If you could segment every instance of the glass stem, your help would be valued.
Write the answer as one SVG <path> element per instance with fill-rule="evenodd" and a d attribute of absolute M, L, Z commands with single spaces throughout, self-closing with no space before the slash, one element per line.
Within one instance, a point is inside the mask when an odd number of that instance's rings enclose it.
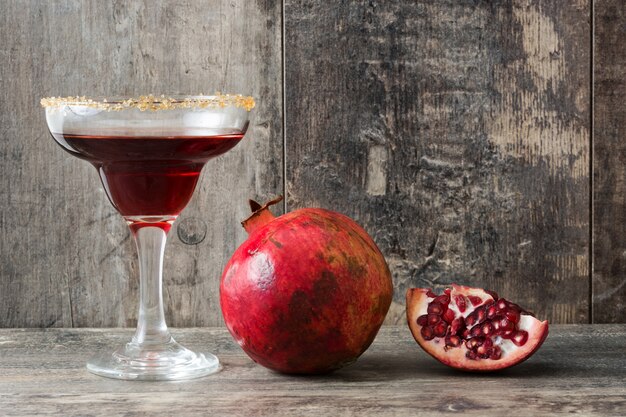
<path fill-rule="evenodd" d="M 143 345 L 162 345 L 172 340 L 165 321 L 162 293 L 162 279 L 163 259 L 168 227 L 166 229 L 156 226 L 149 226 L 143 225 L 139 227 L 135 224 L 130 226 L 137 248 L 139 261 L 140 283 L 140 299 L 137 328 L 132 343 Z"/>

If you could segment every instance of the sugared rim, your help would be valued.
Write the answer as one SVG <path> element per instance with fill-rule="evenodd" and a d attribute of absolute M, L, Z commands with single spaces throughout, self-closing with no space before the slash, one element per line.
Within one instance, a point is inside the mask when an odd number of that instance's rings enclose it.
<path fill-rule="evenodd" d="M 120 98 L 90 98 L 85 96 L 67 97 L 50 97 L 42 98 L 40 102 L 44 108 L 56 108 L 64 106 L 79 106 L 102 109 L 108 111 L 118 111 L 127 110 L 135 108 L 141 111 L 152 111 L 177 109 L 204 108 L 223 108 L 231 106 L 235 107 L 242 108 L 248 111 L 255 107 L 254 97 L 237 94 L 226 94 L 216 93 L 215 95 L 207 96 L 203 95 L 193 96 L 181 96 L 171 97 L 162 95 L 160 96 L 149 95 L 136 97 Z"/>

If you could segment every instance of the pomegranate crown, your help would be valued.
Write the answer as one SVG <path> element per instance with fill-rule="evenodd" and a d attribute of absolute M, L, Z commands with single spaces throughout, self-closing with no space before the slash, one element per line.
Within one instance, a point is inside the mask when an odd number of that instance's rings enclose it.
<path fill-rule="evenodd" d="M 278 203 L 283 200 L 283 196 L 280 195 L 262 205 L 254 200 L 250 199 L 249 203 L 252 214 L 247 218 L 241 222 L 242 226 L 249 235 L 262 226 L 268 223 L 276 217 L 269 211 L 269 207 Z"/>

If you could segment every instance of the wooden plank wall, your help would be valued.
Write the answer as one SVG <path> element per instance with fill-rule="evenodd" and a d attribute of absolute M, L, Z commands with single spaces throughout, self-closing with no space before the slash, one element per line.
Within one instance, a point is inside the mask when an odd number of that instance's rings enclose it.
<path fill-rule="evenodd" d="M 594 256 L 593 279 L 593 321 L 598 322 L 626 322 L 626 139 L 626 32 L 626 6 L 623 0 L 595 0 L 594 77 L 593 204 L 593 252 Z"/>
<path fill-rule="evenodd" d="M 166 249 L 165 292 L 169 324 L 176 326 L 221 325 L 217 293 L 220 270 L 236 246 L 246 238 L 238 223 L 247 213 L 246 200 L 285 193 L 287 210 L 313 205 L 344 212 L 363 224 L 384 251 L 392 270 L 397 294 L 387 323 L 403 323 L 403 293 L 409 286 L 442 286 L 453 281 L 493 288 L 556 323 L 624 321 L 626 296 L 624 144 L 621 135 L 626 118 L 620 94 L 624 86 L 624 12 L 621 0 L 541 0 L 343 1 L 328 3 L 299 0 L 123 1 L 9 0 L 0 3 L 0 152 L 0 327 L 133 326 L 136 318 L 137 287 L 135 254 L 126 227 L 110 206 L 92 168 L 59 150 L 48 136 L 38 99 L 45 95 L 242 91 L 259 97 L 251 131 L 241 146 L 208 164 L 193 201 L 180 218 Z M 592 58 L 592 9 L 595 13 L 594 53 Z"/>
<path fill-rule="evenodd" d="M 589 319 L 589 137 L 590 29 L 588 2 L 516 1 L 501 2 L 451 1 L 344 1 L 331 8 L 306 1 L 286 0 L 286 35 L 287 183 L 288 207 L 315 205 L 338 209 L 363 222 L 385 254 L 395 277 L 395 306 L 387 321 L 404 322 L 403 296 L 408 286 L 440 287 L 455 281 L 494 289 L 532 308 L 538 315 L 560 323 L 585 322 Z"/>

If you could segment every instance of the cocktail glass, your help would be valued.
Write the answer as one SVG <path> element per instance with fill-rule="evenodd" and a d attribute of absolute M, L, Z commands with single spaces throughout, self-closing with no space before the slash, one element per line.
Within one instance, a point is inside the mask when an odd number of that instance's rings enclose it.
<path fill-rule="evenodd" d="M 162 295 L 162 274 L 163 256 L 167 234 L 172 224 L 191 198 L 201 171 L 207 161 L 230 150 L 242 139 L 247 129 L 249 112 L 255 106 L 252 97 L 219 94 L 212 96 L 198 96 L 89 99 L 84 97 L 48 98 L 42 100 L 49 130 L 56 142 L 67 152 L 92 164 L 97 170 L 109 200 L 127 222 L 135 241 L 139 259 L 140 285 L 140 298 L 137 329 L 131 341 L 113 352 L 93 357 L 87 364 L 88 370 L 98 375 L 120 379 L 153 380 L 174 380 L 200 377 L 219 371 L 219 359 L 213 354 L 192 352 L 174 341 L 165 322 Z"/>

